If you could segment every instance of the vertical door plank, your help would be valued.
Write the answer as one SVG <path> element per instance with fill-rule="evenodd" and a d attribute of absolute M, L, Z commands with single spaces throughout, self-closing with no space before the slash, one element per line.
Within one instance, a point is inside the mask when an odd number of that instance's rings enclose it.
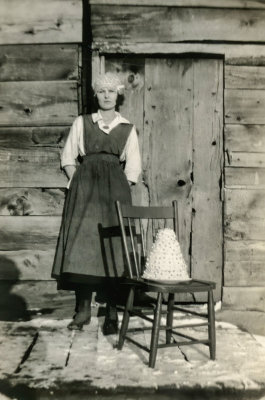
<path fill-rule="evenodd" d="M 150 203 L 154 205 L 169 205 L 175 199 L 179 200 L 180 230 L 180 241 L 184 257 L 189 266 L 189 256 L 191 221 L 191 193 L 192 183 L 191 179 L 192 165 L 192 134 L 193 130 L 192 111 L 193 100 L 192 95 L 192 78 L 193 74 L 192 59 L 146 59 L 145 70 L 145 89 L 144 108 L 145 112 L 144 127 L 144 157 L 143 162 L 144 178 L 149 191 Z"/>
<path fill-rule="evenodd" d="M 192 211 L 192 274 L 193 278 L 212 280 L 216 282 L 218 287 L 215 294 L 215 300 L 220 299 L 221 294 L 222 272 L 222 243 L 223 239 L 222 218 L 222 203 L 220 197 L 220 181 L 222 173 L 223 161 L 223 136 L 222 132 L 223 126 L 223 83 L 222 79 L 223 73 L 223 66 L 221 60 L 210 60 L 202 59 L 194 62 L 194 121 L 193 150 L 194 178 Z"/>

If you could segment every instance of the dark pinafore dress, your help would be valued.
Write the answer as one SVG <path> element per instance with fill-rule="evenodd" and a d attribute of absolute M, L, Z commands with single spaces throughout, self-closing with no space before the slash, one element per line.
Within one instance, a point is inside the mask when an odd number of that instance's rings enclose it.
<path fill-rule="evenodd" d="M 130 188 L 119 159 L 132 128 L 131 124 L 120 124 L 114 128 L 107 134 L 100 130 L 97 123 L 94 123 L 90 115 L 83 116 L 84 124 L 84 136 L 85 156 L 74 174 L 66 197 L 61 227 L 55 257 L 52 274 L 58 281 L 60 289 L 74 289 L 76 284 L 86 284 L 92 287 L 108 280 L 124 277 L 124 260 L 121 239 L 119 232 L 115 203 L 117 199 L 126 204 L 131 204 L 131 197 Z"/>

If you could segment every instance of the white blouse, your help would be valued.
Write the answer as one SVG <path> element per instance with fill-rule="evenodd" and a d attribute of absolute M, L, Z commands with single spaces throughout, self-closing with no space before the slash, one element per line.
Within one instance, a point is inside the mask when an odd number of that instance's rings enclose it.
<path fill-rule="evenodd" d="M 61 164 L 62 168 L 68 165 L 76 165 L 76 160 L 79 154 L 81 156 L 85 155 L 83 132 L 83 116 L 78 116 L 74 121 L 72 125 L 63 150 L 61 156 Z M 141 172 L 141 160 L 138 139 L 135 127 L 134 125 L 130 133 L 123 151 L 120 157 L 120 162 L 126 161 L 125 169 L 124 171 L 128 181 L 136 183 Z M 117 111 L 116 116 L 110 124 L 106 125 L 99 111 L 96 113 L 92 114 L 92 119 L 94 123 L 98 123 L 99 129 L 107 134 L 120 123 L 125 123 L 129 124 L 129 121 L 121 116 Z"/>

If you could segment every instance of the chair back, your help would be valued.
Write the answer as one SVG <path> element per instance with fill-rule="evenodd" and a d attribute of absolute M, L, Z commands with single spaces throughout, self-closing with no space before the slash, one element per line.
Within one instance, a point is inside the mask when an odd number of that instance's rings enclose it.
<path fill-rule="evenodd" d="M 178 240 L 179 238 L 178 209 L 177 201 L 173 201 L 172 205 L 166 207 L 162 206 L 134 206 L 121 204 L 119 201 L 116 201 L 116 206 L 120 228 L 121 228 L 122 240 L 130 278 L 139 278 L 142 274 L 147 256 L 155 239 L 158 230 L 169 227 L 174 230 Z"/>

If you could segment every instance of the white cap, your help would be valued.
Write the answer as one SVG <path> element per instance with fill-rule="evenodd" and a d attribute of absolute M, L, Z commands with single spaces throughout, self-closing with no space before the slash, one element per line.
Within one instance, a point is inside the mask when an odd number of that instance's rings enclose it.
<path fill-rule="evenodd" d="M 122 89 L 124 88 L 124 85 L 122 85 L 120 80 L 117 74 L 109 72 L 105 73 L 107 74 L 102 74 L 97 77 L 94 82 L 92 86 L 95 93 L 99 90 L 103 88 L 112 88 L 116 90 L 120 94 Z"/>

